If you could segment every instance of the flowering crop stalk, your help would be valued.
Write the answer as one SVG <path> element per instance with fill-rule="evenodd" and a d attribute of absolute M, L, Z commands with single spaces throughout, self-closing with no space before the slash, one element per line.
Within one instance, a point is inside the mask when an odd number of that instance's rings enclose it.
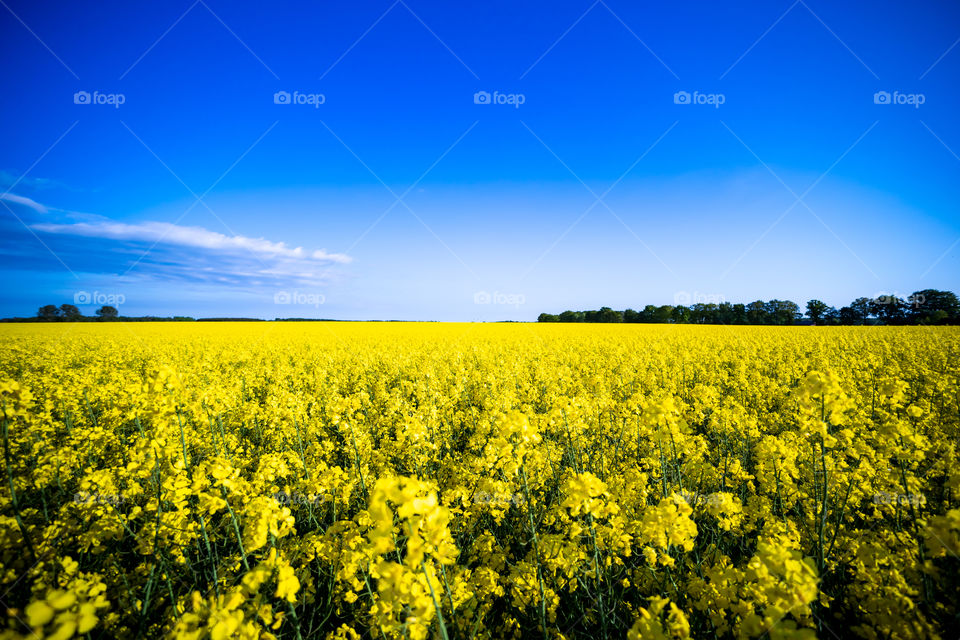
<path fill-rule="evenodd" d="M 16 522 L 29 552 L 33 563 L 37 562 L 38 558 L 25 525 L 22 519 L 11 470 L 11 458 L 9 441 L 8 426 L 9 422 L 6 416 L 6 407 L 4 402 L 3 408 L 4 416 L 2 426 L 4 450 L 6 473 L 11 494 L 11 503 L 13 507 Z"/>
<path fill-rule="evenodd" d="M 525 464 L 522 463 L 520 467 L 523 480 L 527 510 L 534 546 L 534 550 L 537 560 L 537 574 L 541 600 L 540 609 L 541 624 L 545 639 L 549 637 L 548 632 L 546 612 L 546 599 L 542 569 L 542 561 L 539 546 L 539 541 L 532 512 L 532 506 L 525 468 Z"/>
<path fill-rule="evenodd" d="M 355 462 L 357 466 L 358 474 L 365 499 L 369 496 L 367 491 L 360 460 L 359 452 L 357 447 L 352 425 L 350 425 L 351 435 L 351 439 L 355 455 Z"/>
<path fill-rule="evenodd" d="M 219 413 L 217 416 L 217 423 L 219 427 L 221 434 L 221 439 L 224 445 L 224 449 L 227 455 L 228 459 L 232 460 L 233 456 L 232 452 L 227 449 L 226 437 L 223 425 L 222 417 Z"/>
<path fill-rule="evenodd" d="M 455 615 L 455 607 L 450 589 L 449 584 L 447 580 L 446 573 L 444 566 L 441 563 L 439 566 L 441 576 L 443 580 L 445 591 L 450 607 L 451 615 Z"/>
<path fill-rule="evenodd" d="M 310 478 L 310 473 L 306 461 L 299 426 L 299 421 L 295 419 L 293 421 L 296 430 L 298 449 L 305 476 L 308 481 Z"/>
<path fill-rule="evenodd" d="M 596 585 L 599 603 L 599 610 L 601 618 L 601 625 L 604 639 L 608 638 L 608 625 L 604 603 L 602 585 L 598 555 L 599 555 L 593 514 L 589 512 L 588 519 L 593 548 L 593 560 Z"/>
<path fill-rule="evenodd" d="M 207 421 L 214 446 L 215 453 L 219 456 L 220 454 L 220 447 L 217 441 L 217 435 L 214 426 L 212 418 L 208 409 L 206 412 Z M 224 445 L 225 448 L 225 442 Z"/>
<path fill-rule="evenodd" d="M 227 508 L 230 515 L 236 536 L 240 549 L 243 563 L 246 570 L 250 570 L 246 552 L 244 548 L 242 537 L 236 516 L 227 498 L 227 493 L 225 488 L 221 486 L 221 491 Z"/>
<path fill-rule="evenodd" d="M 289 612 L 294 623 L 294 630 L 297 640 L 303 640 L 300 629 L 300 623 L 292 602 L 286 599 L 286 604 Z M 271 548 L 276 550 L 276 541 L 275 537 L 271 532 L 270 536 Z M 277 573 L 275 569 L 273 573 Z"/>
<path fill-rule="evenodd" d="M 818 573 L 822 576 L 824 572 L 826 562 L 824 550 L 824 540 L 827 517 L 827 510 L 829 495 L 828 493 L 829 489 L 825 459 L 825 451 L 823 438 L 821 435 L 820 442 L 820 458 L 822 478 L 822 498 L 818 520 Z"/>
<path fill-rule="evenodd" d="M 98 426 L 96 417 L 94 413 L 91 405 L 88 398 L 88 394 L 85 388 L 83 394 L 85 406 L 87 410 L 90 420 L 94 427 Z"/>
<path fill-rule="evenodd" d="M 911 513 L 911 519 L 913 523 L 914 534 L 918 547 L 918 554 L 922 565 L 926 565 L 925 546 L 917 526 L 917 514 L 912 499 L 907 500 Z M 911 492 L 906 477 L 903 465 L 903 461 L 898 459 L 898 463 L 901 479 L 904 489 L 904 495 L 911 497 Z M 929 602 L 930 598 L 930 594 L 929 577 L 925 571 L 922 575 L 925 602 Z M 902 434 L 899 437 L 901 450 L 905 447 Z M 902 501 L 898 500 L 898 503 Z"/>
<path fill-rule="evenodd" d="M 438 628 L 443 640 L 449 640 L 440 605 L 437 600 L 435 591 L 427 569 L 425 556 L 421 561 L 421 568 L 428 586 L 433 604 L 437 615 Z M 412 537 L 414 535 L 412 528 L 408 525 Z"/>
<path fill-rule="evenodd" d="M 218 597 L 220 596 L 218 572 L 217 569 L 217 564 L 218 560 L 212 549 L 206 529 L 202 513 L 196 513 L 196 514 L 201 526 L 202 533 L 207 552 L 211 562 L 215 592 Z"/>
<path fill-rule="evenodd" d="M 160 557 L 162 562 L 162 556 L 158 556 L 159 537 L 162 511 L 162 494 L 161 483 L 159 473 L 159 459 L 155 458 L 153 471 L 152 474 L 155 481 L 157 492 L 156 496 L 157 504 L 157 515 L 154 535 L 152 556 Z M 144 597 L 142 601 L 138 624 L 137 638 L 142 637 L 146 620 L 146 616 L 151 598 L 154 585 L 154 577 L 157 565 L 156 562 L 152 562 L 150 572 L 146 584 Z"/>
<path fill-rule="evenodd" d="M 177 408 L 177 418 L 180 432 L 180 436 L 182 447 L 182 452 L 185 469 L 190 470 L 190 462 L 189 464 L 186 448 L 186 442 L 185 438 L 183 422 L 181 417 L 179 405 Z"/>

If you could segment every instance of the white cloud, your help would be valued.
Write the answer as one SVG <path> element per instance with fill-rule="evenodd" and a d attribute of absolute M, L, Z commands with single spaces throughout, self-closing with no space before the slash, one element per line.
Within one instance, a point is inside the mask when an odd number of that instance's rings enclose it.
<path fill-rule="evenodd" d="M 30 198 L 9 193 L 0 194 L 0 200 L 8 201 L 28 207 L 41 214 L 48 212 L 48 209 L 43 205 L 35 201 Z"/>
<path fill-rule="evenodd" d="M 132 224 L 113 222 L 90 223 L 82 222 L 69 224 L 39 223 L 32 225 L 35 230 L 57 234 L 64 234 L 124 241 L 134 241 L 190 247 L 234 253 L 247 251 L 259 256 L 279 259 L 330 262 L 344 265 L 353 259 L 345 254 L 329 253 L 322 249 L 309 253 L 301 247 L 290 247 L 283 242 L 275 242 L 260 238 L 252 238 L 240 235 L 227 235 L 201 227 L 183 226 L 162 222 L 147 222 Z"/>

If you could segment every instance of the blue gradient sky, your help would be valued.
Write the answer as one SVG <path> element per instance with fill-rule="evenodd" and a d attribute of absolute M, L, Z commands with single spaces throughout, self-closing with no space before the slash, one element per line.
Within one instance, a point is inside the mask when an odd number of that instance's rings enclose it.
<path fill-rule="evenodd" d="M 540 311 L 663 304 L 712 296 L 732 301 L 818 297 L 839 307 L 857 296 L 931 288 L 960 289 L 960 45 L 960 8 L 955 2 L 842 4 L 821 2 L 662 3 L 594 2 L 239 2 L 212 0 L 157 3 L 97 2 L 44 3 L 8 0 L 0 7 L 4 140 L 0 148 L 0 315 L 32 315 L 43 303 L 119 301 L 122 314 L 289 316 L 353 319 L 533 320 Z M 478 91 L 522 96 L 522 105 L 474 103 Z M 323 95 L 323 104 L 276 104 L 274 94 Z M 75 93 L 102 96 L 119 95 L 124 104 L 75 104 Z M 722 104 L 676 104 L 677 92 Z"/>

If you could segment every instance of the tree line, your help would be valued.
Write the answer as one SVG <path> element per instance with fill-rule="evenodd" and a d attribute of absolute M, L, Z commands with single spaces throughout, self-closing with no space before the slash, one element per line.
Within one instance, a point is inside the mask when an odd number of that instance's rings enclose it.
<path fill-rule="evenodd" d="M 800 324 L 829 325 L 929 325 L 960 324 L 960 302 L 953 292 L 931 289 L 915 292 L 905 299 L 892 295 L 858 298 L 846 306 L 837 309 L 817 299 L 808 301 L 804 313 L 796 302 L 785 300 L 756 301 L 748 303 L 698 303 L 690 305 L 647 305 L 640 311 L 629 309 L 618 311 L 608 307 L 586 311 L 565 311 L 559 314 L 541 313 L 537 322 L 631 323 L 716 324 L 741 325 L 787 325 Z"/>
<path fill-rule="evenodd" d="M 87 322 L 100 321 L 149 322 L 172 321 L 196 321 L 191 317 L 180 316 L 170 317 L 142 316 L 134 317 L 121 316 L 115 307 L 107 305 L 102 306 L 96 310 L 94 316 L 85 316 L 76 305 L 70 304 L 53 305 L 52 304 L 42 306 L 38 310 L 36 316 L 32 317 L 2 318 L 1 322 Z"/>

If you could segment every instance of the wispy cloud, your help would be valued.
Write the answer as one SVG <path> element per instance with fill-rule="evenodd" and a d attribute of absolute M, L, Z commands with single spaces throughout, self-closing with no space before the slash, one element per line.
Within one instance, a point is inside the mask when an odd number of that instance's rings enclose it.
<path fill-rule="evenodd" d="M 321 249 L 306 248 L 264 238 L 222 233 L 198 226 L 189 226 L 156 221 L 124 222 L 89 214 L 81 214 L 46 206 L 28 197 L 8 193 L 0 195 L 0 199 L 22 208 L 18 220 L 1 216 L 0 260 L 23 269 L 38 271 L 62 269 L 64 263 L 73 271 L 119 278 L 124 281 L 183 282 L 250 289 L 303 285 L 323 285 L 336 275 L 335 269 L 352 261 L 350 256 Z M 60 260 L 55 264 L 36 250 L 41 241 Z"/>
<path fill-rule="evenodd" d="M 184 226 L 161 222 L 147 222 L 132 224 L 113 222 L 90 223 L 81 222 L 68 224 L 40 223 L 32 225 L 32 229 L 49 233 L 73 235 L 114 240 L 156 243 L 230 252 L 248 251 L 258 255 L 291 259 L 308 259 L 343 264 L 349 263 L 352 259 L 345 254 L 329 253 L 322 249 L 307 253 L 302 247 L 289 247 L 283 242 L 275 242 L 260 238 L 252 238 L 240 235 L 227 235 L 196 226 Z"/>
<path fill-rule="evenodd" d="M 48 212 L 48 208 L 30 198 L 10 193 L 0 194 L 0 200 L 10 202 L 28 207 L 39 213 L 44 214 Z"/>

